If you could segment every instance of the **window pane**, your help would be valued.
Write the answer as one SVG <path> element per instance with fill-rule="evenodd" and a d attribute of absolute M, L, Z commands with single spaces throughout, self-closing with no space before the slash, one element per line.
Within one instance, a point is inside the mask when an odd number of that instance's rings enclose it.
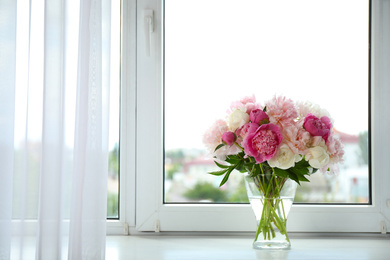
<path fill-rule="evenodd" d="M 120 0 L 115 0 L 111 2 L 111 57 L 110 66 L 111 70 L 110 85 L 110 111 L 109 134 L 109 153 L 108 174 L 107 207 L 107 218 L 114 219 L 119 219 L 119 175 L 120 177 L 119 168 L 119 158 L 120 144 L 119 140 L 120 114 Z"/>
<path fill-rule="evenodd" d="M 311 183 L 304 183 L 297 191 L 295 202 L 342 203 L 369 202 L 368 131 L 369 114 L 368 77 L 368 0 L 311 0 L 277 1 L 244 0 L 239 2 L 231 0 L 165 0 L 165 180 L 164 187 L 166 203 L 185 202 L 247 202 L 242 173 L 235 173 L 224 187 L 218 188 L 221 179 L 206 173 L 215 169 L 213 161 L 207 158 L 202 141 L 203 134 L 218 118 L 224 118 L 231 103 L 245 96 L 256 95 L 257 101 L 264 103 L 275 95 L 283 95 L 296 101 L 309 101 L 327 109 L 333 118 L 335 129 L 345 146 L 345 162 L 340 167 L 340 172 L 336 177 L 317 173 L 311 176 Z"/>

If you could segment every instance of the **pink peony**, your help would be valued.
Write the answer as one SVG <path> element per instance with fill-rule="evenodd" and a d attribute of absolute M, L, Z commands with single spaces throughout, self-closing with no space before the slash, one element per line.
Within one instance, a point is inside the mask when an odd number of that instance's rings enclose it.
<path fill-rule="evenodd" d="M 300 154 L 302 155 L 306 153 L 308 148 L 308 145 L 311 141 L 311 137 L 310 133 L 305 130 L 301 125 L 301 124 L 296 123 L 285 127 L 283 129 L 283 138 L 284 138 L 283 142 L 286 143 L 295 154 Z"/>
<path fill-rule="evenodd" d="M 261 124 L 265 124 L 269 123 L 269 118 L 267 114 L 263 111 L 259 109 L 253 109 L 250 113 L 250 120 L 252 123 Z"/>
<path fill-rule="evenodd" d="M 215 122 L 205 133 L 203 137 L 203 142 L 211 155 L 216 157 L 219 161 L 224 161 L 227 155 L 236 154 L 240 152 L 241 150 L 239 147 L 235 146 L 225 146 L 215 151 L 215 149 L 218 145 L 222 143 L 222 137 L 224 133 L 228 131 L 228 127 L 226 122 L 225 121 L 220 119 Z"/>
<path fill-rule="evenodd" d="M 246 154 L 254 157 L 257 163 L 261 163 L 272 158 L 275 154 L 279 146 L 283 139 L 281 132 L 279 127 L 273 124 L 262 124 L 256 131 L 249 133 L 246 137 L 243 142 L 244 149 Z"/>
<path fill-rule="evenodd" d="M 230 146 L 233 145 L 236 140 L 236 135 L 232 132 L 229 131 L 224 133 L 223 132 L 222 139 L 226 144 Z"/>
<path fill-rule="evenodd" d="M 203 137 L 203 142 L 207 148 L 210 152 L 211 153 L 213 153 L 216 147 L 220 144 L 221 144 L 222 136 L 224 132 L 228 131 L 228 127 L 226 122 L 224 120 L 220 119 L 219 119 L 206 131 Z"/>
<path fill-rule="evenodd" d="M 330 155 L 330 159 L 332 163 L 336 163 L 344 161 L 343 160 L 344 151 L 343 146 L 341 142 L 336 136 L 332 135 L 328 138 L 328 142 L 326 143 L 328 151 Z"/>
<path fill-rule="evenodd" d="M 279 126 L 285 126 L 293 124 L 298 117 L 298 113 L 294 103 L 291 99 L 287 99 L 284 97 L 274 97 L 274 98 L 266 103 L 266 112 L 269 117 L 270 122 Z"/>
<path fill-rule="evenodd" d="M 241 143 L 245 138 L 249 132 L 250 133 L 256 131 L 259 126 L 258 124 L 254 123 L 248 123 L 246 124 L 245 124 L 236 131 L 236 135 L 238 139 L 238 143 L 241 144 Z"/>
<path fill-rule="evenodd" d="M 256 99 L 254 95 L 250 96 L 245 97 L 238 101 L 233 102 L 230 107 L 231 108 L 227 111 L 229 115 L 230 114 L 235 110 L 240 108 L 244 108 L 244 111 L 249 114 L 254 109 L 260 108 L 260 104 L 256 103 Z"/>
<path fill-rule="evenodd" d="M 253 93 L 252 96 L 247 96 L 241 99 L 240 102 L 244 104 L 253 103 L 257 102 L 256 101 L 255 95 Z"/>
<path fill-rule="evenodd" d="M 313 115 L 309 113 L 305 118 L 303 126 L 311 135 L 316 136 L 321 136 L 327 143 L 327 140 L 330 134 L 330 130 L 332 126 L 330 119 L 326 116 L 321 117 L 320 119 Z"/>

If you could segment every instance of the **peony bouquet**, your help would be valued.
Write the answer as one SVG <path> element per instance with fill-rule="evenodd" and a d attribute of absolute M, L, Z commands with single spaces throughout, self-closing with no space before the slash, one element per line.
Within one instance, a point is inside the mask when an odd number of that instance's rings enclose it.
<path fill-rule="evenodd" d="M 218 120 L 204 135 L 204 142 L 216 164 L 221 170 L 209 173 L 218 176 L 223 176 L 220 186 L 227 182 L 231 173 L 235 170 L 245 173 L 256 180 L 256 187 L 265 198 L 277 198 L 268 205 L 264 205 L 262 216 L 268 216 L 263 222 L 260 221 L 256 236 L 256 239 L 262 231 L 265 238 L 274 236 L 272 222 L 280 232 L 285 234 L 288 241 L 285 225 L 286 217 L 276 213 L 275 208 L 280 200 L 280 193 L 286 180 L 290 179 L 299 184 L 303 181 L 310 181 L 305 177 L 317 171 L 332 173 L 338 171 L 338 163 L 343 160 L 343 147 L 339 139 L 335 136 L 332 128 L 333 122 L 327 111 L 308 102 L 295 102 L 285 97 L 275 97 L 262 105 L 252 96 L 232 103 L 225 119 Z"/>

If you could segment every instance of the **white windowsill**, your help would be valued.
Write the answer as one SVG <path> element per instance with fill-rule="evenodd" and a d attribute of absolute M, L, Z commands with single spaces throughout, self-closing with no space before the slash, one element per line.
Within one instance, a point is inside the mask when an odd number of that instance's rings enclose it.
<path fill-rule="evenodd" d="M 106 237 L 106 260 L 113 260 L 228 260 L 283 260 L 287 259 L 300 260 L 325 260 L 329 259 L 336 260 L 390 260 L 390 234 L 383 235 L 379 234 L 337 233 L 289 233 L 292 246 L 290 250 L 271 251 L 257 250 L 252 249 L 252 243 L 255 233 L 212 233 L 196 232 L 192 233 L 166 232 L 157 233 L 147 232 L 139 235 L 121 236 L 116 235 Z M 23 254 L 25 259 L 35 259 L 35 236 L 25 237 L 23 242 L 24 246 Z M 13 237 L 11 251 L 11 259 L 19 259 L 19 250 L 20 237 Z M 63 241 L 62 259 L 67 259 L 67 241 Z"/>
<path fill-rule="evenodd" d="M 158 260 L 162 259 L 167 260 L 197 260 L 220 259 L 227 260 L 276 259 L 281 260 L 286 259 L 309 260 L 318 259 L 322 260 L 329 259 L 365 259 L 382 260 L 389 259 L 390 255 L 390 234 L 385 235 L 375 234 L 336 234 L 332 233 L 316 234 L 309 234 L 291 233 L 290 235 L 292 246 L 291 250 L 275 251 L 254 250 L 250 247 L 255 234 L 225 235 L 221 234 L 217 235 L 207 235 L 203 234 L 195 235 L 189 235 L 167 234 L 163 233 L 157 234 L 152 233 L 151 235 L 121 236 L 107 236 L 106 259 L 118 260 L 127 259 Z"/>

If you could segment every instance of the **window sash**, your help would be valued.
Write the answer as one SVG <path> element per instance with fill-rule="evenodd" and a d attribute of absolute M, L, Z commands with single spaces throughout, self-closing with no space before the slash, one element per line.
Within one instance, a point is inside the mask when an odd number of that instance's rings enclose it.
<path fill-rule="evenodd" d="M 255 227 L 253 216 L 249 205 L 223 205 L 219 204 L 205 205 L 163 204 L 163 87 L 163 71 L 162 62 L 163 58 L 162 37 L 163 26 L 162 11 L 163 6 L 161 1 L 155 0 L 137 1 L 137 30 L 143 32 L 144 28 L 143 13 L 145 9 L 154 9 L 155 31 L 152 35 L 152 41 L 150 57 L 146 56 L 145 45 L 145 38 L 143 34 L 138 34 L 137 41 L 137 53 L 136 70 L 137 84 L 136 89 L 137 115 L 136 128 L 137 144 L 135 152 L 136 172 L 134 178 L 136 185 L 136 217 L 135 230 L 140 231 L 154 231 L 158 220 L 160 231 L 253 231 Z M 383 225 L 390 227 L 390 199 L 390 190 L 385 187 L 384 183 L 390 183 L 390 174 L 386 174 L 386 144 L 390 144 L 390 138 L 387 134 L 390 129 L 390 122 L 382 119 L 390 117 L 390 105 L 386 102 L 390 97 L 390 93 L 385 86 L 390 83 L 390 76 L 385 72 L 386 66 L 384 62 L 390 58 L 390 51 L 387 47 L 390 43 L 389 25 L 390 9 L 390 0 L 371 0 L 372 27 L 371 43 L 371 118 L 372 184 L 372 205 L 293 205 L 289 217 L 288 231 L 301 232 L 380 232 Z"/>
<path fill-rule="evenodd" d="M 129 226 L 135 227 L 136 211 L 135 202 L 136 193 L 135 180 L 135 172 L 136 122 L 136 27 L 137 22 L 136 19 L 136 0 L 121 0 L 121 19 L 120 23 L 121 28 L 120 59 L 120 121 L 120 153 L 119 168 L 120 174 L 119 191 L 119 219 L 115 220 L 107 220 L 107 234 L 112 235 L 127 235 L 129 232 Z"/>

